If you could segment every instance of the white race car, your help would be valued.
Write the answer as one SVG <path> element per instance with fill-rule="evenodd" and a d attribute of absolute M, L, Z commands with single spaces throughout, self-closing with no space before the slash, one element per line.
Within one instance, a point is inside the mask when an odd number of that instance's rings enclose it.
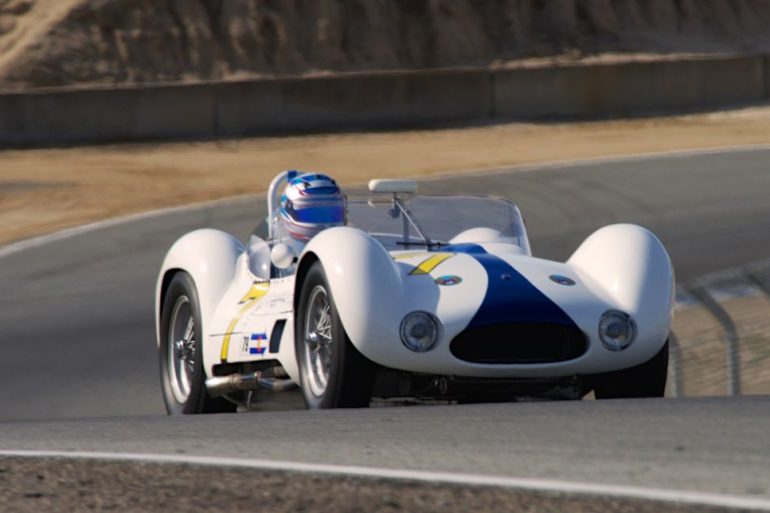
<path fill-rule="evenodd" d="M 669 256 L 656 236 L 642 227 L 622 223 L 601 228 L 585 240 L 565 264 L 533 257 L 519 208 L 505 199 L 486 196 L 418 196 L 414 180 L 371 180 L 367 197 L 347 200 L 347 225 L 322 230 L 299 251 L 274 237 L 272 226 L 279 204 L 278 191 L 291 175 L 287 172 L 277 175 L 268 192 L 267 240 L 253 235 L 247 245 L 225 232 L 205 228 L 184 235 L 169 249 L 157 281 L 155 314 L 163 395 L 170 414 L 229 411 L 252 405 L 266 391 L 278 392 L 300 388 L 308 408 L 365 407 L 373 398 L 419 400 L 483 401 L 535 396 L 580 398 L 592 390 L 597 398 L 663 396 L 665 388 L 675 280 Z"/>

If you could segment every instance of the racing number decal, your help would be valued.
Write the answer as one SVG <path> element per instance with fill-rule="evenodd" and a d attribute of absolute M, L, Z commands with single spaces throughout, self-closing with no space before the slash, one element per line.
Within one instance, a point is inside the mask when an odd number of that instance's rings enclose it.
<path fill-rule="evenodd" d="M 454 256 L 454 253 L 436 253 L 420 263 L 408 275 L 423 275 L 428 274 L 444 261 Z"/>
<path fill-rule="evenodd" d="M 231 336 L 238 322 L 245 313 L 256 303 L 266 295 L 269 289 L 269 282 L 254 282 L 249 290 L 238 303 L 242 306 L 237 315 L 233 318 L 228 326 L 223 342 L 220 357 L 222 362 L 226 362 L 229 350 Z"/>

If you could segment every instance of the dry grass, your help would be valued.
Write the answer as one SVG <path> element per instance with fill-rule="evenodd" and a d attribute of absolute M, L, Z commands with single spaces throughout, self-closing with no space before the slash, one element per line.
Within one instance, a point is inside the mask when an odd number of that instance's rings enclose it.
<path fill-rule="evenodd" d="M 136 212 L 235 195 L 264 192 L 271 178 L 280 170 L 292 168 L 328 171 L 346 185 L 364 182 L 373 177 L 424 176 L 506 166 L 516 166 L 572 159 L 736 145 L 770 143 L 770 107 L 728 113 L 638 120 L 560 124 L 508 124 L 457 129 L 258 138 L 213 142 L 124 145 L 38 150 L 17 150 L 0 152 L 0 244 L 92 221 Z"/>

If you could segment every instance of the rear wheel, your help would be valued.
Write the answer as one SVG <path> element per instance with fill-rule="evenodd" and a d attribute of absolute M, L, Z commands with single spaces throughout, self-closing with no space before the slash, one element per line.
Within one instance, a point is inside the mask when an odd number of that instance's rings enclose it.
<path fill-rule="evenodd" d="M 166 290 L 161 313 L 159 361 L 163 396 L 168 413 L 172 415 L 202 413 L 233 412 L 237 406 L 222 398 L 210 399 L 205 386 L 205 375 L 202 362 L 202 340 L 200 314 L 197 290 L 191 277 L 186 272 L 179 272 L 173 277 Z"/>
<path fill-rule="evenodd" d="M 599 399 L 628 398 L 664 397 L 668 368 L 669 344 L 667 340 L 665 345 L 653 358 L 639 366 L 599 375 L 593 377 L 595 398 Z"/>
<path fill-rule="evenodd" d="M 300 384 L 308 408 L 313 409 L 348 407 L 367 407 L 370 401 L 374 379 L 374 364 L 363 356 L 352 344 L 344 330 L 335 306 L 321 262 L 315 262 L 308 271 L 301 289 L 295 328 L 295 347 L 300 373 Z"/>

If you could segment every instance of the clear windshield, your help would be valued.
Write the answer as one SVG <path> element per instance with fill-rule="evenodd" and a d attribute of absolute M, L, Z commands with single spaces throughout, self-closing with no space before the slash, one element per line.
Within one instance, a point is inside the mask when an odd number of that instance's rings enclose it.
<path fill-rule="evenodd" d="M 421 228 L 432 241 L 446 243 L 462 232 L 470 229 L 482 227 L 495 229 L 504 236 L 508 237 L 526 253 L 530 253 L 525 227 L 519 210 L 514 203 L 498 197 L 466 195 L 468 196 L 415 196 L 404 203 Z M 348 225 L 370 232 L 375 236 L 389 249 L 404 249 L 403 244 L 403 216 L 394 217 L 391 215 L 392 203 L 387 195 L 377 195 L 366 198 L 349 198 Z M 410 240 L 422 241 L 414 227 L 409 226 Z"/>

